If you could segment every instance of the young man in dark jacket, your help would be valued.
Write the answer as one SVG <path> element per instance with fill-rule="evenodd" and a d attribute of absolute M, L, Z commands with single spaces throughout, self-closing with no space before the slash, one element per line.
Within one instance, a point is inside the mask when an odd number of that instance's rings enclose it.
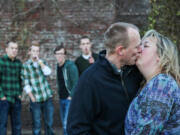
<path fill-rule="evenodd" d="M 71 103 L 70 108 L 68 119 L 68 134 L 71 135 L 124 135 L 124 121 L 127 110 L 130 102 L 136 94 L 140 85 L 142 77 L 137 69 L 134 65 L 136 61 L 136 58 L 139 53 L 140 37 L 139 32 L 137 27 L 131 24 L 127 23 L 123 23 L 119 22 L 114 24 L 109 27 L 105 34 L 105 41 L 106 51 L 101 52 L 97 61 L 87 70 L 83 74 L 80 78 L 77 86 Z"/>
<path fill-rule="evenodd" d="M 63 127 L 64 131 L 64 135 L 67 135 L 66 127 L 67 125 L 67 119 L 69 108 L 70 103 L 73 93 L 75 85 L 76 86 L 78 79 L 78 71 L 76 65 L 71 61 L 66 59 L 66 50 L 63 45 L 62 43 L 61 45 L 56 47 L 54 51 L 54 53 L 58 63 L 57 66 L 57 80 L 58 92 L 60 99 L 60 114 Z"/>

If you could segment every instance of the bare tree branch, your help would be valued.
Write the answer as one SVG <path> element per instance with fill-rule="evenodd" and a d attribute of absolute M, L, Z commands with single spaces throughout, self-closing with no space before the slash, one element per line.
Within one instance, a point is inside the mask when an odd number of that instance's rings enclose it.
<path fill-rule="evenodd" d="M 25 18 L 31 14 L 32 14 L 38 10 L 41 6 L 42 4 L 45 0 L 41 0 L 38 4 L 26 11 L 15 15 L 12 17 L 13 22 L 15 20 L 21 20 Z"/>
<path fill-rule="evenodd" d="M 61 18 L 65 19 L 63 20 L 69 22 L 70 24 L 75 26 L 79 26 L 80 25 L 76 22 L 73 22 L 65 17 L 60 9 L 60 7 L 58 7 L 58 5 L 56 1 L 57 0 L 51 0 L 53 4 L 58 12 Z"/>

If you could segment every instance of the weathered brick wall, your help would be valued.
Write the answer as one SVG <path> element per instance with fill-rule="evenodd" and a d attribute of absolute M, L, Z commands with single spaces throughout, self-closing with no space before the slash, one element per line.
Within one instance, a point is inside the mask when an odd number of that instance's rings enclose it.
<path fill-rule="evenodd" d="M 96 53 L 103 48 L 103 36 L 104 32 L 110 24 L 116 21 L 124 21 L 131 22 L 138 25 L 140 28 L 144 28 L 147 23 L 147 14 L 150 10 L 148 0 L 135 0 L 137 1 L 129 0 L 126 1 L 122 0 L 25 0 L 0 0 L 0 55 L 4 53 L 4 48 L 5 42 L 13 37 L 15 37 L 19 43 L 20 47 L 19 57 L 24 61 L 28 58 L 27 53 L 28 46 L 30 45 L 33 40 L 39 40 L 41 45 L 41 57 L 46 60 L 49 64 L 53 71 L 51 76 L 49 77 L 49 81 L 53 90 L 55 94 L 54 98 L 55 108 L 55 120 L 58 122 L 55 122 L 55 127 L 60 125 L 59 119 L 58 102 L 58 98 L 56 90 L 55 77 L 55 58 L 53 52 L 54 47 L 62 42 L 64 42 L 68 50 L 68 57 L 73 60 L 80 55 L 80 51 L 78 45 L 78 39 L 83 35 L 87 35 L 91 37 L 93 42 L 93 49 Z M 28 98 L 24 98 L 23 113 L 22 111 L 24 127 L 30 126 L 31 120 L 29 113 L 28 102 Z"/>

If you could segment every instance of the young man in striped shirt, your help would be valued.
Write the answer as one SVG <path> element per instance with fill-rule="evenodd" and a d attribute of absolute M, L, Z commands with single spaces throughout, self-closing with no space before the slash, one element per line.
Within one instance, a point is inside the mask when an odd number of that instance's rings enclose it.
<path fill-rule="evenodd" d="M 18 53 L 18 45 L 16 42 L 12 41 L 11 41 L 7 43 L 6 50 L 6 54 L 0 58 L 0 135 L 6 135 L 7 130 L 8 114 L 10 114 L 11 118 L 12 135 L 21 135 L 21 96 L 22 92 L 21 81 L 20 75 L 21 77 L 21 70 L 22 64 L 20 60 L 16 58 L 16 57 Z"/>
<path fill-rule="evenodd" d="M 31 101 L 30 102 L 30 109 L 32 114 L 33 128 L 33 135 L 37 135 L 41 134 L 41 112 L 44 116 L 45 128 L 45 134 L 48 135 L 54 135 L 52 125 L 53 127 L 53 115 L 54 109 L 53 105 L 52 100 L 53 93 L 50 87 L 46 78 L 46 76 L 50 75 L 51 73 L 51 69 L 47 66 L 46 62 L 42 60 L 39 58 L 40 48 L 37 44 L 33 44 L 30 49 L 29 53 L 30 55 L 30 59 L 26 61 L 23 65 L 22 75 L 23 81 L 23 85 L 24 89 L 29 96 Z"/>

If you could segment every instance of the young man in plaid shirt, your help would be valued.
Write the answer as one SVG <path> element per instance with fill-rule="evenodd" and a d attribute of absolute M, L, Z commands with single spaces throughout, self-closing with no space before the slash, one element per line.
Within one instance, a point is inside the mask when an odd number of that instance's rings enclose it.
<path fill-rule="evenodd" d="M 22 92 L 21 81 L 20 75 L 21 77 L 21 70 L 22 64 L 19 59 L 16 58 L 16 57 L 18 53 L 18 45 L 16 42 L 12 41 L 11 41 L 7 43 L 6 50 L 6 54 L 0 58 L 0 135 L 6 135 L 8 116 L 9 113 L 11 117 L 11 119 L 12 135 L 21 135 L 21 96 Z"/>
<path fill-rule="evenodd" d="M 47 66 L 46 62 L 39 59 L 39 54 L 40 50 L 39 46 L 33 44 L 30 49 L 29 53 L 30 55 L 30 59 L 26 61 L 23 65 L 22 76 L 24 89 L 29 96 L 31 100 L 30 103 L 30 109 L 32 114 L 33 128 L 33 135 L 40 135 L 41 133 L 41 112 L 44 116 L 45 128 L 45 134 L 48 135 L 53 135 L 53 127 L 52 129 L 53 123 L 53 115 L 54 109 L 52 101 L 53 92 L 51 90 L 47 80 L 46 77 L 47 76 L 51 74 L 51 69 Z"/>

